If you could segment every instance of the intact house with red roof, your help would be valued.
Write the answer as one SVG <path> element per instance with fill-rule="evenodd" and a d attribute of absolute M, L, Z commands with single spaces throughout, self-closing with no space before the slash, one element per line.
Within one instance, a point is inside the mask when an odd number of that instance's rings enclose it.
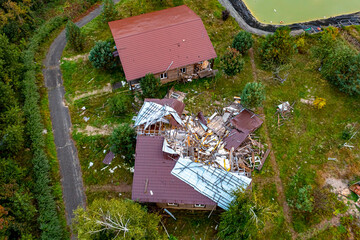
<path fill-rule="evenodd" d="M 114 39 L 119 57 L 125 74 L 126 79 L 131 86 L 138 84 L 141 78 L 150 73 L 161 79 L 161 83 L 165 83 L 181 79 L 188 79 L 213 75 L 214 73 L 211 68 L 211 60 L 217 56 L 202 21 L 191 9 L 184 5 L 176 7 L 110 22 L 108 23 Z"/>

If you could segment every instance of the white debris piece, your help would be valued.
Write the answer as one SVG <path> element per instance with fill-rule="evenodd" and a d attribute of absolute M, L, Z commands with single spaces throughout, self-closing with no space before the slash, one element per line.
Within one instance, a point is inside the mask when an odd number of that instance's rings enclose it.
<path fill-rule="evenodd" d="M 80 109 L 85 110 L 87 108 L 84 106 Z"/>
<path fill-rule="evenodd" d="M 89 168 L 93 166 L 93 162 L 90 162 L 89 165 L 88 169 Z"/>
<path fill-rule="evenodd" d="M 87 122 L 90 118 L 91 117 L 83 117 L 84 121 Z"/>

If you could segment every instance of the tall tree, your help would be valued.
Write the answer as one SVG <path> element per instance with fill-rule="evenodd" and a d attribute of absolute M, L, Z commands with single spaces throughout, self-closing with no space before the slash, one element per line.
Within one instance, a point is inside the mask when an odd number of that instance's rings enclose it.
<path fill-rule="evenodd" d="M 136 140 L 136 133 L 134 129 L 134 128 L 127 124 L 123 124 L 121 125 L 115 129 L 110 138 L 110 143 L 111 147 L 110 148 L 113 153 L 118 154 L 125 157 L 125 161 L 130 165 L 133 166 L 134 164 L 134 159 Z"/>
<path fill-rule="evenodd" d="M 83 50 L 84 46 L 84 37 L 81 32 L 80 28 L 74 23 L 72 21 L 68 21 L 67 25 L 66 26 L 66 38 L 71 47 L 76 51 L 80 51 Z"/>

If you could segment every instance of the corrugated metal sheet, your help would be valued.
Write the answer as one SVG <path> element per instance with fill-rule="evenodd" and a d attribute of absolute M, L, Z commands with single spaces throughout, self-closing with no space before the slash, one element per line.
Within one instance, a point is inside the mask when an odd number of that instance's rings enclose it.
<path fill-rule="evenodd" d="M 249 133 L 248 132 L 244 133 L 244 132 L 233 129 L 227 137 L 223 140 L 225 144 L 225 148 L 230 151 L 233 146 L 235 150 L 244 142 L 247 137 Z"/>
<path fill-rule="evenodd" d="M 148 136 L 138 136 L 137 141 L 136 150 L 135 165 L 132 189 L 132 199 L 142 202 L 156 202 L 167 203 L 190 204 L 195 204 L 216 205 L 213 201 L 196 191 L 190 186 L 171 174 L 171 172 L 174 167 L 176 162 L 168 157 L 162 151 L 164 139 L 163 137 L 155 136 L 156 137 Z M 145 193 L 145 187 L 147 181 L 147 188 Z"/>
<path fill-rule="evenodd" d="M 158 73 L 166 71 L 168 69 L 174 69 L 198 62 L 215 58 L 216 54 L 201 19 L 190 9 L 184 5 L 176 7 L 115 21 L 109 23 L 110 28 L 116 44 L 117 48 L 127 81 L 135 80 L 144 76 L 148 73 Z"/>
<path fill-rule="evenodd" d="M 180 116 L 181 116 L 185 107 L 185 104 L 182 102 L 175 99 L 151 99 L 147 98 L 146 97 L 145 102 L 153 102 L 159 104 L 163 106 L 165 105 L 170 107 L 174 109 L 178 114 Z M 182 126 L 172 117 L 171 116 L 170 123 L 171 125 L 179 127 Z"/>
<path fill-rule="evenodd" d="M 246 132 L 250 133 L 254 131 L 262 125 L 263 121 L 253 113 L 250 111 L 246 109 L 243 109 L 238 115 L 231 120 L 231 124 L 240 131 L 244 132 L 245 134 Z"/>
<path fill-rule="evenodd" d="M 244 176 L 229 172 L 218 168 L 214 168 L 210 166 L 199 163 L 193 162 L 191 160 L 183 158 L 179 158 L 175 166 L 171 172 L 173 175 L 185 182 L 191 186 L 197 191 L 213 200 L 220 207 L 227 210 L 230 204 L 234 200 L 233 192 L 239 189 L 245 190 L 251 183 L 251 179 Z"/>

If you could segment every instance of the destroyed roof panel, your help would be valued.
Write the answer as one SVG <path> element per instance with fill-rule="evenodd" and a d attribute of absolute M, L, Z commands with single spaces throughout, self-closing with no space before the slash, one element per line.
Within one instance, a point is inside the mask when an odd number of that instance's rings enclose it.
<path fill-rule="evenodd" d="M 180 116 L 181 116 L 185 107 L 185 104 L 182 102 L 178 100 L 174 99 L 153 99 L 147 98 L 146 97 L 145 102 L 153 102 L 159 104 L 163 106 L 165 105 L 170 107 L 174 109 L 178 114 Z M 171 125 L 175 126 L 180 127 L 180 124 L 172 117 L 171 116 L 170 123 Z"/>
<path fill-rule="evenodd" d="M 216 205 L 213 201 L 196 191 L 190 186 L 171 174 L 171 172 L 176 162 L 167 157 L 162 151 L 164 139 L 163 137 L 142 136 L 138 136 L 137 139 L 135 165 L 132 189 L 132 199 L 144 202 L 157 202 L 168 203 L 191 204 L 195 204 Z M 147 192 L 144 194 L 146 179 L 148 180 Z M 153 195 L 149 192 L 152 191 Z"/>
<path fill-rule="evenodd" d="M 181 116 L 185 107 L 185 104 L 182 102 L 175 99 L 155 99 L 147 98 L 143 101 L 148 102 L 153 102 L 159 104 L 163 106 L 166 105 L 172 108 L 177 112 L 179 116 Z"/>
<path fill-rule="evenodd" d="M 127 81 L 129 81 L 143 77 L 148 73 L 159 73 L 167 70 L 174 69 L 198 62 L 215 58 L 216 54 L 205 28 L 200 18 L 187 6 L 182 6 L 176 7 L 115 21 L 109 23 L 110 28 L 116 44 L 117 48 Z"/>
<path fill-rule="evenodd" d="M 249 133 L 247 132 L 244 133 L 244 132 L 233 129 L 227 137 L 223 140 L 225 144 L 225 148 L 230 151 L 233 146 L 235 151 L 243 142 L 244 142 L 247 137 Z"/>
<path fill-rule="evenodd" d="M 251 179 L 243 176 L 212 167 L 208 165 L 204 165 L 200 163 L 192 162 L 191 160 L 183 158 L 179 158 L 171 173 L 178 178 L 185 182 L 191 186 L 197 191 L 213 200 L 220 207 L 227 210 L 234 197 L 232 194 L 235 191 L 239 189 L 245 189 L 251 184 Z"/>
<path fill-rule="evenodd" d="M 231 120 L 231 124 L 240 131 L 245 132 L 246 134 L 246 132 L 250 133 L 254 131 L 261 126 L 263 122 L 257 115 L 246 109 L 243 109 L 242 111 Z"/>

